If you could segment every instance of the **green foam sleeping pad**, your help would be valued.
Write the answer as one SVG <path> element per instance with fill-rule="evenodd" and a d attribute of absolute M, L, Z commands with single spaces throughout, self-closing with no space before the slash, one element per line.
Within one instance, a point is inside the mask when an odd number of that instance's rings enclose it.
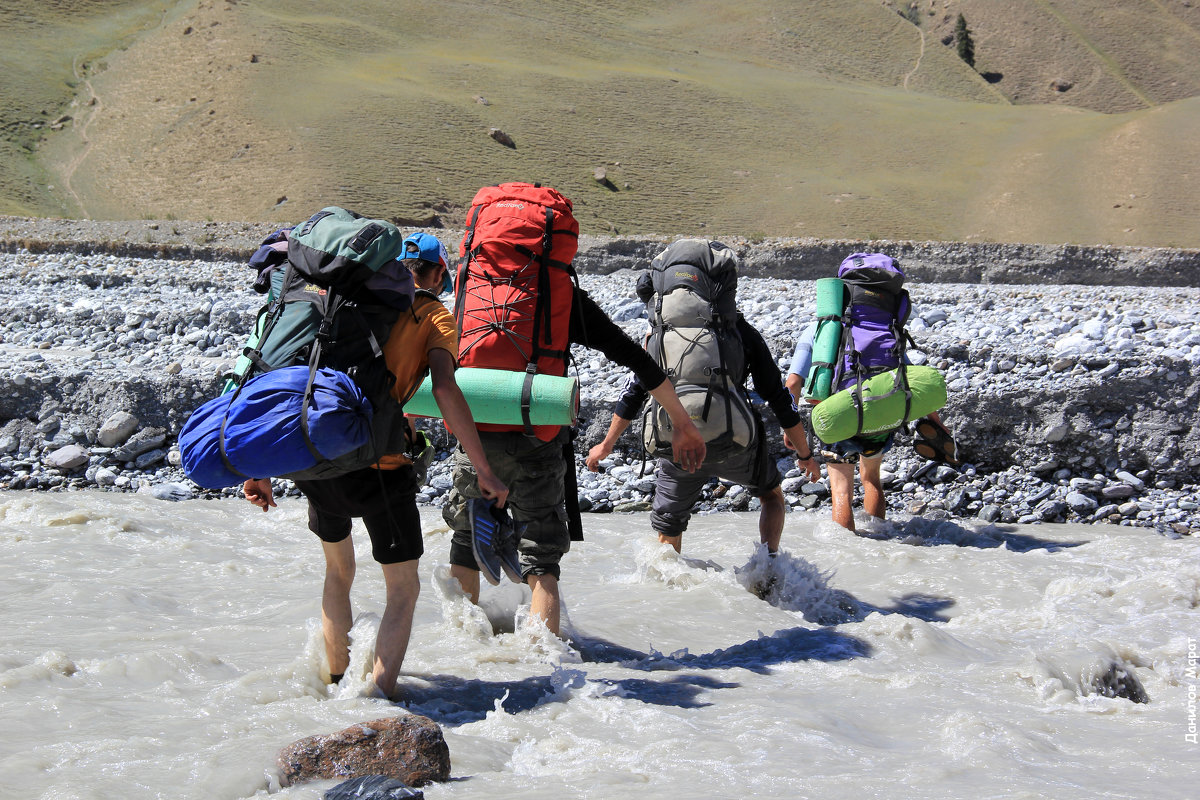
<path fill-rule="evenodd" d="M 858 415 L 855 404 L 856 396 L 853 387 L 836 393 L 812 408 L 811 417 L 814 432 L 823 443 L 832 444 L 860 435 L 876 435 L 895 429 L 904 423 L 905 397 L 903 391 L 890 394 L 894 387 L 895 369 L 869 378 L 863 386 L 863 428 L 858 432 Z M 945 405 L 947 396 L 944 378 L 935 368 L 924 366 L 907 366 L 907 375 L 912 394 L 912 400 L 907 419 L 911 421 L 935 412 Z"/>
<path fill-rule="evenodd" d="M 503 370 L 463 367 L 455 371 L 455 378 L 477 423 L 523 425 L 521 399 L 526 373 Z M 530 407 L 530 422 L 534 425 L 570 425 L 575 422 L 578 406 L 579 387 L 577 378 L 546 375 L 536 375 L 533 379 Z M 430 417 L 442 417 L 433 395 L 431 378 L 427 376 L 404 406 L 404 413 Z"/>
<path fill-rule="evenodd" d="M 812 365 L 804 385 L 804 397 L 823 401 L 832 394 L 832 380 L 839 353 L 843 327 L 841 318 L 845 307 L 845 288 L 842 280 L 838 278 L 823 278 L 817 280 L 815 285 L 818 325 L 814 338 L 812 350 Z"/>

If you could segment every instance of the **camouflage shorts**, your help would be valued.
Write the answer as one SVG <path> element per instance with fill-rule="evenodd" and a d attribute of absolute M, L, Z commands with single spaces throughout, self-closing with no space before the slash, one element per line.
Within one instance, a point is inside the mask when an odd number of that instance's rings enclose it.
<path fill-rule="evenodd" d="M 565 430 L 551 442 L 532 439 L 519 432 L 479 432 L 492 471 L 511 489 L 506 506 L 521 535 L 519 547 L 522 575 L 560 575 L 559 561 L 570 545 L 565 504 L 564 478 L 567 466 L 563 456 L 563 447 L 567 434 Z M 460 445 L 454 454 L 454 483 L 443 510 L 443 518 L 453 531 L 450 563 L 478 570 L 470 545 L 470 525 L 466 508 L 470 499 L 481 497 L 474 468 Z"/>

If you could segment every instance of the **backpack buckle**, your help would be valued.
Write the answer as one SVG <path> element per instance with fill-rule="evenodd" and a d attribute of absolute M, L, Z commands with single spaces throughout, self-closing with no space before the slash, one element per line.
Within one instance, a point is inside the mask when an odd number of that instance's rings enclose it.
<path fill-rule="evenodd" d="M 323 342 L 328 342 L 331 340 L 332 326 L 332 321 L 326 317 L 321 323 L 316 333 L 316 337 Z"/>

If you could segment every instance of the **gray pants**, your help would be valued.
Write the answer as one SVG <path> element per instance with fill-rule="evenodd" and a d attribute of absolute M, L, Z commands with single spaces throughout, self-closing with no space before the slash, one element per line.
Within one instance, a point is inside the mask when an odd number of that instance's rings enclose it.
<path fill-rule="evenodd" d="M 686 530 L 694 506 L 704 486 L 714 477 L 721 478 L 743 485 L 756 497 L 762 497 L 780 485 L 782 479 L 774 462 L 768 455 L 765 436 L 761 435 L 761 424 L 756 446 L 717 462 L 706 461 L 696 473 L 688 473 L 665 458 L 657 462 L 657 478 L 651 516 L 651 526 L 655 532 L 668 536 L 679 536 Z"/>

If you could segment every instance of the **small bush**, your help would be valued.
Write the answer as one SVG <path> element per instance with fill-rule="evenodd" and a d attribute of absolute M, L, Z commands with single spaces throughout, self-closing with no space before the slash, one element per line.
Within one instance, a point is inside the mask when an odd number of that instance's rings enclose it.
<path fill-rule="evenodd" d="M 964 16 L 960 13 L 956 20 L 954 33 L 957 53 L 962 60 L 974 69 L 975 66 L 975 52 L 974 45 L 971 34 Z"/>

